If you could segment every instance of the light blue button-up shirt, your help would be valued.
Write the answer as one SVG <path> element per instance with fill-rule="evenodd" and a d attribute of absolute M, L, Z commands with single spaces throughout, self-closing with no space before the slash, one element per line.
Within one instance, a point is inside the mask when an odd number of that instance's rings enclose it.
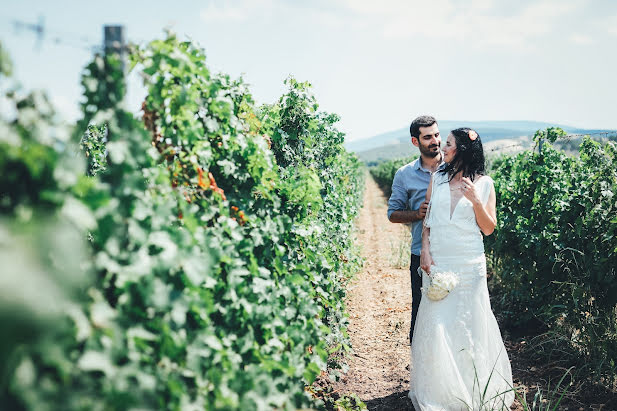
<path fill-rule="evenodd" d="M 426 192 L 430 181 L 431 173 L 429 169 L 422 167 L 420 157 L 414 161 L 398 169 L 394 177 L 392 185 L 392 192 L 388 202 L 388 220 L 394 211 L 401 210 L 418 210 L 420 206 L 425 200 Z M 411 251 L 412 254 L 419 256 L 421 250 L 422 224 L 422 220 L 412 222 L 411 232 L 412 236 Z"/>

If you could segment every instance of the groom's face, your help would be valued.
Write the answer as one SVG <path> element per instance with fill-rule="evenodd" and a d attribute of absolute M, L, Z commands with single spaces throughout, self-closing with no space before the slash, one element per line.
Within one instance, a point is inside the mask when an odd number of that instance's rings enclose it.
<path fill-rule="evenodd" d="M 429 157 L 435 157 L 440 154 L 441 138 L 440 133 L 437 124 L 433 124 L 432 126 L 419 128 L 420 134 L 418 138 L 412 138 L 412 143 L 418 147 L 422 155 Z"/>

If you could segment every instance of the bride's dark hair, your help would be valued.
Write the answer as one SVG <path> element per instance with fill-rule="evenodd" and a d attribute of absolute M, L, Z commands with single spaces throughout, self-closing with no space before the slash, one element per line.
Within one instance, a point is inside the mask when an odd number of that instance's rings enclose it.
<path fill-rule="evenodd" d="M 449 175 L 449 182 L 457 173 L 462 172 L 462 177 L 468 177 L 473 181 L 475 176 L 481 175 L 485 175 L 485 160 L 482 143 L 479 135 L 476 131 L 469 128 L 464 127 L 452 130 L 451 133 L 455 138 L 456 150 L 456 154 L 452 161 L 445 166 L 440 172 Z"/>

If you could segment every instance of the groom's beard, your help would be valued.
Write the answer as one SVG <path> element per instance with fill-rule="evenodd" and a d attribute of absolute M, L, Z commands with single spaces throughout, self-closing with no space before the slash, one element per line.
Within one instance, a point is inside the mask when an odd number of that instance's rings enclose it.
<path fill-rule="evenodd" d="M 438 156 L 441 155 L 441 150 L 439 149 L 439 145 L 431 145 L 426 147 L 420 145 L 419 147 L 421 154 L 426 156 L 427 157 L 433 158 Z M 437 148 L 437 150 L 434 149 Z"/>

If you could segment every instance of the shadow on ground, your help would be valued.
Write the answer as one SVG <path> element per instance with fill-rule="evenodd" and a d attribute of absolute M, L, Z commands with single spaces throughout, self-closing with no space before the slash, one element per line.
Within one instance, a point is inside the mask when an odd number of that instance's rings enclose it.
<path fill-rule="evenodd" d="M 407 395 L 409 391 L 403 391 L 380 398 L 376 398 L 365 402 L 369 411 L 414 411 L 412 404 Z"/>

